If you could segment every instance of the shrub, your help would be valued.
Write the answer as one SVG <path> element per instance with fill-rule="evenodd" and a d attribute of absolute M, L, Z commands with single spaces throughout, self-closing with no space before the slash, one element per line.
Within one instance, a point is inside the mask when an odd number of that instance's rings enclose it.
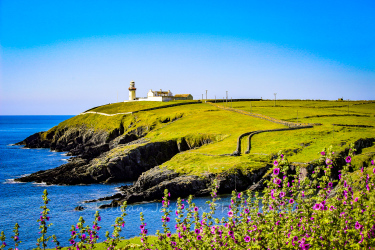
<path fill-rule="evenodd" d="M 172 234 L 170 228 L 170 216 L 172 212 L 170 208 L 169 191 L 165 190 L 162 205 L 162 222 L 163 232 L 157 231 L 158 242 L 149 244 L 147 225 L 144 221 L 143 213 L 140 214 L 140 233 L 142 245 L 137 246 L 141 249 L 288 249 L 370 249 L 375 247 L 374 199 L 375 169 L 370 172 L 362 168 L 357 175 L 349 174 L 351 160 L 355 152 L 352 145 L 345 160 L 346 164 L 340 171 L 339 180 L 333 180 L 332 175 L 335 155 L 331 148 L 325 149 L 321 152 L 320 164 L 314 169 L 310 177 L 302 179 L 297 175 L 286 175 L 290 168 L 288 161 L 280 151 L 276 160 L 269 180 L 265 181 L 267 186 L 262 193 L 246 191 L 245 193 L 233 191 L 227 218 L 218 219 L 214 217 L 217 204 L 217 182 L 213 181 L 211 194 L 212 200 L 207 202 L 210 207 L 210 212 L 199 214 L 199 209 L 192 201 L 192 195 L 186 200 L 178 198 L 176 212 L 176 233 Z M 70 242 L 75 249 L 93 249 L 97 240 L 98 221 L 101 220 L 97 211 L 92 230 L 85 225 L 82 216 L 76 226 L 72 226 Z M 116 219 L 112 238 L 107 231 L 105 241 L 107 249 L 115 249 L 121 238 L 120 233 L 125 223 L 126 209 L 126 203 L 121 207 L 122 215 Z M 48 225 L 41 223 L 42 236 L 38 241 L 44 248 L 49 238 L 44 238 Z M 46 191 L 43 197 L 45 203 L 40 221 L 45 221 L 49 211 L 46 206 L 48 202 Z M 14 230 L 15 250 L 20 242 L 18 236 L 18 223 Z M 1 231 L 0 239 L 3 243 L 0 249 L 6 249 L 5 236 Z M 370 162 L 374 166 L 374 159 Z M 58 243 L 54 235 L 54 241 Z"/>

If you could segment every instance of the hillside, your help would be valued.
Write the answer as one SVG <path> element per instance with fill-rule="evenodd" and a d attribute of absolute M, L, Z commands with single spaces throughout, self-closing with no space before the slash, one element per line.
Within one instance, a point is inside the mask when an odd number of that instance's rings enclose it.
<path fill-rule="evenodd" d="M 124 187 L 111 206 L 125 199 L 131 202 L 151 200 L 161 197 L 163 189 L 168 186 L 173 197 L 183 196 L 189 192 L 198 195 L 206 195 L 209 191 L 209 184 L 213 178 L 219 178 L 219 192 L 228 192 L 233 189 L 260 188 L 267 172 L 279 150 L 284 152 L 293 165 L 308 168 L 320 157 L 317 153 L 325 147 L 332 145 L 337 153 L 344 152 L 350 143 L 356 142 L 359 154 L 354 157 L 352 166 L 356 169 L 362 167 L 363 163 L 375 155 L 374 140 L 375 102 L 297 101 L 277 101 L 274 108 L 274 101 L 244 101 L 229 103 L 207 103 L 178 101 L 165 103 L 147 102 L 132 102 L 109 104 L 89 110 L 63 122 L 48 131 L 35 134 L 19 143 L 31 147 L 45 147 L 60 151 L 67 151 L 74 156 L 69 162 L 55 169 L 40 172 L 18 179 L 20 181 L 29 181 L 44 182 L 51 184 L 69 184 L 137 181 L 132 187 Z M 253 131 L 263 131 L 249 135 Z M 234 154 L 238 146 L 239 152 Z M 249 149 L 249 139 L 252 145 Z M 337 168 L 341 167 L 338 161 Z"/>

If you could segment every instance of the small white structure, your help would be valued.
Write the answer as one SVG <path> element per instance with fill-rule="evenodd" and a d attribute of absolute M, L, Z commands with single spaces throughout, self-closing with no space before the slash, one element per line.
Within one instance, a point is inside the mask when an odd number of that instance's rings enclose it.
<path fill-rule="evenodd" d="M 133 81 L 130 82 L 129 93 L 129 101 L 137 100 L 136 99 L 136 93 L 135 82 Z"/>
<path fill-rule="evenodd" d="M 174 100 L 174 98 L 172 92 L 170 90 L 166 91 L 162 91 L 162 89 L 159 90 L 161 91 L 152 91 L 152 89 L 148 92 L 147 96 L 147 100 L 150 101 L 160 101 L 164 102 Z"/>
<path fill-rule="evenodd" d="M 188 94 L 181 94 L 174 96 L 170 90 L 164 92 L 161 88 L 160 91 L 153 91 L 151 88 L 147 94 L 147 98 L 142 98 L 136 97 L 136 93 L 135 82 L 131 80 L 129 90 L 129 101 L 153 101 L 166 102 L 176 100 L 193 100 L 193 99 L 192 95 Z"/>

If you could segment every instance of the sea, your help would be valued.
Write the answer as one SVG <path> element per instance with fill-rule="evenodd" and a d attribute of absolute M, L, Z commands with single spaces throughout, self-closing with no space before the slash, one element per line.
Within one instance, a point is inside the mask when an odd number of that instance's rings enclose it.
<path fill-rule="evenodd" d="M 19 231 L 20 249 L 32 249 L 36 247 L 37 239 L 40 235 L 37 220 L 40 216 L 43 191 L 47 190 L 50 201 L 47 206 L 50 210 L 50 221 L 51 225 L 48 229 L 47 236 L 54 234 L 62 246 L 69 246 L 70 230 L 72 226 L 76 224 L 81 216 L 90 227 L 94 219 L 95 212 L 99 211 L 101 218 L 99 236 L 99 242 L 105 240 L 105 231 L 112 232 L 115 219 L 121 215 L 120 208 L 97 209 L 101 204 L 110 202 L 83 203 L 87 200 L 91 200 L 115 194 L 120 186 L 133 184 L 128 182 L 120 183 L 64 186 L 58 185 L 46 185 L 42 183 L 23 183 L 15 182 L 14 179 L 23 176 L 42 170 L 54 168 L 66 163 L 69 158 L 65 152 L 55 152 L 48 149 L 29 149 L 14 144 L 37 132 L 45 131 L 73 116 L 0 116 L 0 232 L 3 230 L 9 247 L 15 242 L 10 238 L 14 236 L 13 229 L 16 222 L 20 226 Z M 148 202 L 147 203 L 133 204 L 128 206 L 125 226 L 120 235 L 127 239 L 140 235 L 140 212 L 143 212 L 149 234 L 152 235 L 162 228 L 161 215 L 161 202 Z M 220 197 L 219 206 L 214 216 L 218 218 L 226 217 L 229 210 L 230 196 L 225 195 Z M 200 213 L 210 210 L 206 202 L 211 197 L 194 198 L 193 202 L 199 207 Z M 172 232 L 174 232 L 174 212 L 176 208 L 176 201 L 171 201 L 172 212 L 170 226 Z M 73 210 L 80 205 L 85 209 L 81 211 Z M 49 242 L 46 247 L 53 248 L 55 243 Z"/>

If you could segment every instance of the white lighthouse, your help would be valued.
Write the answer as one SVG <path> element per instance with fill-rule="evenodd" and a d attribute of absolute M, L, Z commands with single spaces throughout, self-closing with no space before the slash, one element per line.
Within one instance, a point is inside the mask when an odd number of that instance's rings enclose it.
<path fill-rule="evenodd" d="M 129 93 L 129 101 L 137 100 L 136 99 L 136 93 L 135 82 L 133 81 L 130 82 Z"/>

